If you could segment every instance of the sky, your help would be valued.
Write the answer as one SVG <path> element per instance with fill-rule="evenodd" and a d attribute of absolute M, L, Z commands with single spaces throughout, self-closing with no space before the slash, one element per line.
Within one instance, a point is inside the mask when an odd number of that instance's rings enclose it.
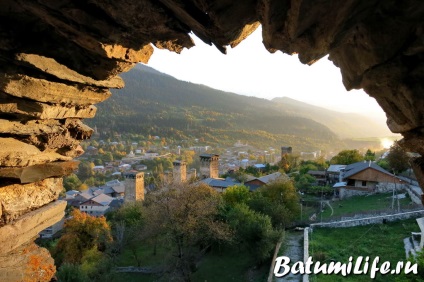
<path fill-rule="evenodd" d="M 289 97 L 307 103 L 342 112 L 350 112 L 359 113 L 377 119 L 381 122 L 385 122 L 385 114 L 376 101 L 362 90 L 355 90 L 347 91 L 343 85 L 340 71 L 326 56 L 311 66 L 304 65 L 298 60 L 297 55 L 290 56 L 279 51 L 273 54 L 269 53 L 262 44 L 261 30 L 260 26 L 255 32 L 233 49 L 227 47 L 227 55 L 222 54 L 214 47 L 206 44 L 192 34 L 196 46 L 189 49 L 185 49 L 179 54 L 164 50 L 156 49 L 148 64 L 151 67 L 184 81 L 188 81 L 199 84 L 203 84 L 213 88 L 234 93 L 268 99 L 279 97 Z"/>

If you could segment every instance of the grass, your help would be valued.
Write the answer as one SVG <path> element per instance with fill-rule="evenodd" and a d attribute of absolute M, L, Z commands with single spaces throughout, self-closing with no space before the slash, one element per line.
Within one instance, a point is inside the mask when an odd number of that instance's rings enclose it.
<path fill-rule="evenodd" d="M 324 212 L 322 212 L 322 219 L 325 220 L 331 219 L 335 219 L 342 216 L 352 216 L 356 214 L 360 214 L 369 213 L 375 211 L 384 211 L 382 210 L 391 211 L 392 200 L 391 198 L 392 194 L 391 192 L 389 193 L 384 193 L 365 196 L 356 196 L 346 199 L 338 201 L 330 202 L 333 209 L 333 215 L 331 215 L 331 209 L 327 206 L 324 207 Z M 402 209 L 409 209 L 415 206 L 411 201 L 409 197 L 399 200 L 401 210 Z M 397 207 L 397 203 L 395 199 L 395 208 Z"/>
<path fill-rule="evenodd" d="M 244 281 L 259 282 L 265 281 L 269 270 L 270 262 L 266 262 L 261 267 L 256 267 L 255 258 L 245 251 L 240 251 L 237 249 L 226 248 L 220 252 L 216 251 L 211 251 L 204 256 L 198 266 L 197 271 L 193 273 L 192 282 L 219 281 L 227 281 L 242 282 Z M 162 245 L 158 243 L 157 255 L 153 255 L 153 247 L 151 244 L 139 245 L 136 250 L 141 258 L 142 266 L 151 266 L 160 265 L 164 263 L 169 250 Z M 166 278 L 155 274 L 127 273 L 112 273 L 110 280 L 116 282 L 124 282 L 137 281 L 144 282 L 167 281 Z M 137 263 L 133 256 L 131 250 L 125 249 L 117 260 L 117 266 L 136 266 Z"/>
<path fill-rule="evenodd" d="M 240 252 L 236 249 L 229 249 L 222 253 L 212 252 L 206 255 L 202 260 L 197 271 L 193 275 L 193 281 L 211 281 L 209 282 L 218 281 L 232 281 L 236 282 L 253 281 L 262 282 L 260 281 L 265 281 L 269 271 L 270 261 L 258 268 L 255 267 L 255 258 L 250 254 L 245 251 Z"/>
<path fill-rule="evenodd" d="M 141 262 L 141 266 L 153 266 L 160 265 L 163 261 L 169 251 L 164 245 L 159 242 L 157 245 L 156 256 L 154 253 L 154 249 L 153 244 L 149 243 L 139 244 L 135 249 L 135 251 L 139 257 Z M 118 266 L 137 266 L 137 261 L 134 257 L 132 248 L 125 248 L 116 261 Z"/>
<path fill-rule="evenodd" d="M 397 262 L 406 260 L 403 239 L 411 235 L 411 232 L 415 232 L 420 231 L 415 219 L 384 224 L 378 224 L 346 228 L 315 228 L 310 238 L 310 254 L 315 262 L 318 260 L 322 263 L 333 260 L 337 262 L 348 262 L 349 256 L 353 256 L 354 261 L 358 256 L 369 257 L 371 263 L 377 255 L 380 259 L 380 263 L 384 261 L 390 261 L 392 266 Z M 371 281 L 369 275 L 357 275 L 345 277 L 337 275 L 317 275 L 311 277 L 310 281 L 326 282 L 333 281 Z M 386 275 L 384 276 L 378 275 L 374 281 L 395 281 L 396 275 Z"/>

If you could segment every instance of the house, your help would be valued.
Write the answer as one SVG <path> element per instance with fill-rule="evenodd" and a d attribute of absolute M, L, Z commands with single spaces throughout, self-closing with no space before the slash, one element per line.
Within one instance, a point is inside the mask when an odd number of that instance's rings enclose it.
<path fill-rule="evenodd" d="M 215 190 L 219 192 L 223 192 L 226 188 L 236 185 L 240 185 L 241 183 L 230 178 L 222 179 L 224 178 L 206 178 L 199 181 L 202 183 L 204 183 L 215 189 Z"/>
<path fill-rule="evenodd" d="M 341 199 L 355 195 L 370 194 L 368 193 L 392 191 L 394 189 L 402 189 L 405 183 L 394 175 L 379 166 L 375 162 L 369 161 L 362 162 L 359 162 L 352 164 L 346 166 L 343 172 L 341 172 L 341 181 L 337 183 L 333 186 Z"/>
<path fill-rule="evenodd" d="M 88 146 L 85 151 L 85 154 L 90 155 L 97 155 L 98 153 L 98 149 L 96 147 L 92 146 Z"/>
<path fill-rule="evenodd" d="M 316 179 L 316 185 L 323 186 L 325 186 L 327 183 L 327 174 L 325 170 L 321 171 L 322 170 L 309 170 L 307 173 Z"/>
<path fill-rule="evenodd" d="M 123 197 L 125 193 L 125 187 L 124 183 L 120 182 L 120 181 L 116 179 L 106 182 L 105 185 L 95 188 L 95 192 L 92 193 L 95 195 L 105 194 L 111 197 L 115 198 L 119 197 Z"/>
<path fill-rule="evenodd" d="M 118 166 L 118 169 L 121 171 L 126 171 L 131 169 L 131 165 L 129 164 L 122 164 Z"/>
<path fill-rule="evenodd" d="M 67 191 L 65 194 L 65 199 L 74 199 L 76 195 L 77 196 L 79 193 L 80 195 L 80 192 L 76 190 L 69 190 L 71 191 Z"/>
<path fill-rule="evenodd" d="M 338 182 L 342 182 L 341 175 L 341 173 L 345 170 L 346 166 L 347 165 L 340 165 L 336 164 L 334 165 L 330 165 L 328 169 L 327 170 L 327 178 L 330 184 L 334 184 Z"/>
<path fill-rule="evenodd" d="M 112 202 L 113 198 L 104 194 L 99 195 L 91 198 L 83 202 L 79 205 L 80 212 L 84 212 L 93 216 L 100 216 L 104 215 L 109 208 L 109 204 Z"/>
<path fill-rule="evenodd" d="M 280 172 L 276 172 L 271 174 L 257 178 L 250 179 L 246 181 L 245 182 L 246 185 L 250 185 L 250 184 L 262 186 L 267 184 L 271 182 L 284 177 Z"/>
<path fill-rule="evenodd" d="M 79 205 L 83 202 L 84 202 L 93 197 L 93 194 L 89 192 L 79 192 L 79 193 L 74 195 L 74 197 L 64 199 L 67 201 L 67 205 L 77 208 L 79 208 Z"/>
<path fill-rule="evenodd" d="M 95 172 L 99 172 L 101 173 L 105 172 L 105 167 L 102 165 L 98 165 L 96 166 L 95 166 L 91 169 Z"/>
<path fill-rule="evenodd" d="M 135 168 L 138 172 L 139 171 L 147 170 L 147 166 L 143 164 L 138 164 L 140 165 L 136 165 Z"/>
<path fill-rule="evenodd" d="M 280 179 L 287 178 L 287 176 L 280 173 L 280 172 L 276 172 L 271 174 L 263 176 L 258 178 L 250 175 L 248 175 L 246 180 L 244 183 L 245 186 L 249 188 L 250 191 L 254 191 L 260 187 L 272 182 Z"/>
<path fill-rule="evenodd" d="M 265 169 L 266 167 L 266 165 L 264 164 L 257 164 L 253 165 L 255 168 L 261 171 Z"/>

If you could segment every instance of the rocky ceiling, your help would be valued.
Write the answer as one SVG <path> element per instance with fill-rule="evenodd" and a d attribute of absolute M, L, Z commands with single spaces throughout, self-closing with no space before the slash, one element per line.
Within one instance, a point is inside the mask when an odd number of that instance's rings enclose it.
<path fill-rule="evenodd" d="M 71 160 L 82 153 L 79 142 L 90 137 L 92 130 L 82 123 L 82 119 L 94 117 L 96 104 L 110 97 L 109 88 L 120 88 L 125 85 L 117 75 L 132 68 L 138 62 L 147 63 L 153 52 L 152 45 L 179 53 L 185 48 L 193 47 L 190 31 L 225 54 L 227 46 L 235 47 L 261 24 L 264 46 L 271 52 L 281 51 L 290 54 L 298 53 L 301 63 L 311 64 L 326 55 L 340 68 L 346 89 L 362 88 L 377 101 L 387 114 L 387 124 L 392 131 L 404 135 L 402 145 L 409 150 L 423 155 L 424 151 L 424 83 L 424 2 L 420 0 L 249 0 L 60 0 L 2 0 L 0 6 L 0 202 L 0 270 L 2 281 L 20 281 L 31 275 L 40 281 L 49 281 L 48 272 L 32 271 L 28 263 L 30 257 L 39 256 L 46 267 L 54 268 L 52 259 L 32 242 L 40 231 L 62 217 L 65 204 L 57 200 L 62 184 L 61 177 L 71 172 L 78 164 Z M 422 158 L 412 161 L 415 170 L 424 188 L 424 168 Z"/>

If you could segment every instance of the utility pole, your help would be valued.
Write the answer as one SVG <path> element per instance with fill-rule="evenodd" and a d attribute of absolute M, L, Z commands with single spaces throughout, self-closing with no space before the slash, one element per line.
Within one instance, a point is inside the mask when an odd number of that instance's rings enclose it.
<path fill-rule="evenodd" d="M 400 209 L 400 206 L 399 199 L 397 195 L 397 191 L 395 190 L 397 190 L 396 181 L 396 175 L 394 169 L 393 172 L 393 177 L 394 175 L 393 181 L 394 186 L 392 196 L 392 210 L 394 210 L 394 206 L 395 196 L 396 193 L 397 204 L 398 208 L 397 209 L 399 213 Z"/>
<path fill-rule="evenodd" d="M 303 210 L 302 199 L 300 202 L 300 207 L 301 211 L 300 216 L 300 221 L 302 221 L 302 216 Z"/>

